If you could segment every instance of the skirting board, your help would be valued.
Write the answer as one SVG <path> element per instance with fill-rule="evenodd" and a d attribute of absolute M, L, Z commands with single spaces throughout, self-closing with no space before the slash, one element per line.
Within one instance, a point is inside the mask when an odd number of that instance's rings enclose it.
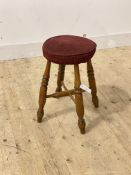
<path fill-rule="evenodd" d="M 42 56 L 42 43 L 25 43 L 27 44 L 22 44 L 10 45 L 0 46 L 0 60 L 5 60 L 21 58 L 33 57 Z M 94 40 L 97 44 L 97 49 L 101 49 L 117 47 L 126 46 L 130 46 L 131 44 L 131 33 L 126 33 L 124 34 L 119 34 L 107 35 L 103 36 L 89 37 L 90 39 Z"/>

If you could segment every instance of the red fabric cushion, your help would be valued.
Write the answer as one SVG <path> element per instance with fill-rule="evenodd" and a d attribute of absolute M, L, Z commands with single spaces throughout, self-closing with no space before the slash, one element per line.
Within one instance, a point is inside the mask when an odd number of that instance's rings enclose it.
<path fill-rule="evenodd" d="M 96 43 L 86 38 L 77 36 L 69 35 L 60 35 L 62 36 L 57 36 L 47 39 L 43 45 L 42 50 L 43 48 L 43 54 L 45 58 L 52 62 L 59 64 L 77 64 L 86 62 L 90 59 L 91 59 L 94 54 L 96 50 Z"/>

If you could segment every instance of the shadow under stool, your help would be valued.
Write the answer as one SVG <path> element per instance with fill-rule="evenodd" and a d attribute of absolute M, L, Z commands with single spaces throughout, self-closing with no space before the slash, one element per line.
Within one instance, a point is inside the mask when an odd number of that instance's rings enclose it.
<path fill-rule="evenodd" d="M 37 112 L 37 121 L 41 123 L 44 112 L 44 107 L 46 102 L 46 98 L 52 97 L 57 98 L 65 96 L 70 96 L 73 101 L 74 101 L 76 108 L 76 112 L 78 116 L 78 125 L 82 134 L 86 133 L 85 132 L 84 108 L 82 92 L 85 91 L 80 88 L 81 82 L 79 68 L 79 64 L 82 63 L 87 63 L 87 70 L 89 85 L 90 90 L 91 88 L 92 100 L 92 101 L 95 107 L 98 107 L 98 101 L 96 85 L 95 81 L 94 72 L 91 60 L 96 50 L 96 43 L 91 40 L 88 39 L 83 37 L 70 35 L 59 35 L 61 36 L 57 36 L 50 38 L 44 42 L 42 49 L 43 51 L 43 55 L 47 60 L 47 62 L 42 81 L 39 94 L 39 108 Z M 48 95 L 47 94 L 47 88 L 50 75 L 50 73 L 51 63 L 55 63 L 59 65 L 57 81 L 57 87 L 55 93 Z M 65 65 L 74 65 L 74 89 L 70 90 L 68 90 L 63 81 L 64 81 L 64 75 Z M 65 91 L 62 91 L 62 86 L 64 87 Z M 75 98 L 72 96 L 75 95 Z"/>

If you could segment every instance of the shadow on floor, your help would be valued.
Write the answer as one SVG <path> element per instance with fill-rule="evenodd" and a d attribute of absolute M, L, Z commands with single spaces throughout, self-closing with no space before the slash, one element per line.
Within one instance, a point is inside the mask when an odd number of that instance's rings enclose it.
<path fill-rule="evenodd" d="M 75 106 L 72 106 L 67 108 L 67 106 L 64 106 L 66 107 L 62 110 L 58 110 L 57 112 L 54 108 L 54 113 L 49 113 L 51 114 L 47 113 L 46 112 L 46 117 L 43 117 L 43 121 L 47 121 L 54 118 L 59 117 L 64 114 L 66 115 L 67 114 L 73 112 L 75 112 Z M 65 99 L 63 98 L 62 98 L 63 100 Z M 66 97 L 65 96 L 65 98 L 66 98 Z"/>
<path fill-rule="evenodd" d="M 127 92 L 119 87 L 115 86 L 110 86 L 102 85 L 98 87 L 99 91 L 99 100 L 100 104 L 98 109 L 92 108 L 91 105 L 91 101 L 87 108 L 87 104 L 85 101 L 85 108 L 88 110 L 92 110 L 92 112 L 94 111 L 100 115 L 92 121 L 87 125 L 86 132 L 88 132 L 92 130 L 95 127 L 103 120 L 105 120 L 107 122 L 112 122 L 113 119 L 112 114 L 117 113 L 119 113 L 123 111 L 127 108 L 130 103 L 131 105 L 131 98 Z"/>
<path fill-rule="evenodd" d="M 84 108 L 88 111 L 96 112 L 100 115 L 92 121 L 88 123 L 86 130 L 86 132 L 88 132 L 92 130 L 95 127 L 103 120 L 110 122 L 113 120 L 112 115 L 113 113 L 117 113 L 127 109 L 126 108 L 131 102 L 131 98 L 128 93 L 124 90 L 116 86 L 111 85 L 113 86 L 100 85 L 98 88 L 99 93 L 98 93 L 100 105 L 99 104 L 99 108 L 96 109 L 93 105 L 91 101 L 91 96 L 89 96 L 89 94 L 84 93 Z M 46 117 L 42 119 L 44 120 L 42 121 L 47 121 L 56 117 L 58 117 L 62 115 L 63 114 L 72 113 L 70 112 L 75 112 L 75 107 L 74 105 L 70 105 L 72 106 L 70 107 L 65 106 L 65 109 L 57 111 L 56 112 L 54 108 L 54 113 L 52 114 L 46 114 Z M 85 112 L 85 117 L 88 118 L 88 114 L 87 116 Z M 61 98 L 61 100 L 64 100 L 65 96 L 64 98 Z"/>

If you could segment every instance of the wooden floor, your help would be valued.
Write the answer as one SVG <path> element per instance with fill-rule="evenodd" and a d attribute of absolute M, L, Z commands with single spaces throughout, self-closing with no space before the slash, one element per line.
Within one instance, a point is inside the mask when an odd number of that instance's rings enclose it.
<path fill-rule="evenodd" d="M 97 52 L 93 59 L 93 63 L 97 82 L 98 94 L 100 102 L 100 106 L 99 109 L 95 109 L 92 104 L 90 94 L 84 93 L 84 97 L 86 128 L 86 135 L 81 135 L 77 126 L 77 117 L 75 111 L 75 106 L 69 97 L 58 99 L 48 99 L 45 108 L 45 116 L 42 123 L 38 124 L 36 121 L 36 114 L 38 106 L 38 95 L 41 79 L 45 65 L 45 59 L 41 58 L 22 59 L 7 61 L 0 61 L 0 175 L 131 175 L 131 47 L 125 47 L 121 48 L 116 48 L 96 51 Z M 66 69 L 65 83 L 69 88 L 74 86 L 73 66 L 67 66 Z M 51 70 L 51 75 L 49 85 L 49 93 L 53 91 L 56 87 L 57 65 L 53 64 Z M 88 86 L 85 63 L 80 65 L 82 83 L 86 84 Z"/>

